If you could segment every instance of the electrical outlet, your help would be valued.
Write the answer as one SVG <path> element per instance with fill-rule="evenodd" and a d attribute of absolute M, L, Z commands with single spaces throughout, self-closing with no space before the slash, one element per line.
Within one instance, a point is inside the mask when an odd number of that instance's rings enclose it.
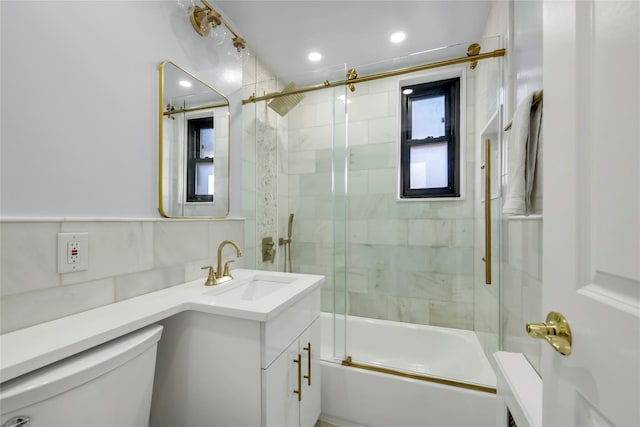
<path fill-rule="evenodd" d="M 87 232 L 79 232 L 77 233 L 58 233 L 57 237 L 58 257 L 58 274 L 73 272 L 88 270 L 89 249 Z"/>

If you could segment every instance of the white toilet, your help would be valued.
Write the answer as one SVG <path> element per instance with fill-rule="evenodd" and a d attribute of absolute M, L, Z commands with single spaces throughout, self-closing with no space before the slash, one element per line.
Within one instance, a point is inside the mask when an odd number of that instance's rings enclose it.
<path fill-rule="evenodd" d="M 44 426 L 111 427 L 134 426 L 148 426 L 153 384 L 157 344 L 162 333 L 162 325 L 152 325 L 1 384 L 0 385 L 0 427 L 23 426 L 35 427 Z"/>

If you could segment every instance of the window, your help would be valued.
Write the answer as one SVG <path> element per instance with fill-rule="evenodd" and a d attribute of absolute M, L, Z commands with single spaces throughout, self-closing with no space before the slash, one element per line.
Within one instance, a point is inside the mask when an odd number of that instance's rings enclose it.
<path fill-rule="evenodd" d="M 401 87 L 401 121 L 402 125 L 401 134 L 400 198 L 419 198 L 460 197 L 460 77 L 432 82 L 408 85 Z"/>
<path fill-rule="evenodd" d="M 186 202 L 213 202 L 214 188 L 214 128 L 213 117 L 203 117 L 205 118 L 189 119 L 187 127 L 187 147 Z"/>

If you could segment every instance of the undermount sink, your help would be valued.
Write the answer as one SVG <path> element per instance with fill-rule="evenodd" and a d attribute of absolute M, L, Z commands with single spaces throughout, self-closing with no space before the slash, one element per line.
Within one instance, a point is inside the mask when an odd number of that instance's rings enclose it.
<path fill-rule="evenodd" d="M 298 278 L 279 276 L 256 276 L 248 281 L 243 281 L 238 283 L 230 282 L 226 285 L 224 290 L 215 289 L 205 293 L 209 295 L 214 295 L 219 302 L 236 300 L 249 301 L 256 301 L 287 287 Z"/>

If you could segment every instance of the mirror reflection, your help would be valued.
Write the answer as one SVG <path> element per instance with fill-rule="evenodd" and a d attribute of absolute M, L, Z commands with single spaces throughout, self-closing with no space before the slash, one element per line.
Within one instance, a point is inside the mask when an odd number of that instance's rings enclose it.
<path fill-rule="evenodd" d="M 170 61 L 163 61 L 159 67 L 160 86 L 159 91 L 159 212 L 166 217 L 226 217 L 229 212 L 229 128 L 230 124 L 229 103 L 226 97 L 185 70 Z"/>

